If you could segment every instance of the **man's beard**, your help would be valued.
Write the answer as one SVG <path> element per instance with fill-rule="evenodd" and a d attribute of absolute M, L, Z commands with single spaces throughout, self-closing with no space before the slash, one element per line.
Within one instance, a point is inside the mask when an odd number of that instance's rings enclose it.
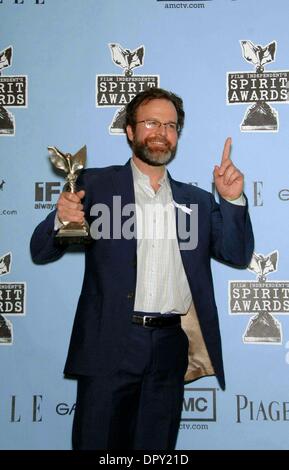
<path fill-rule="evenodd" d="M 172 161 L 175 157 L 177 150 L 177 143 L 175 147 L 170 146 L 168 142 L 162 138 L 158 138 L 150 139 L 147 144 L 147 139 L 143 142 L 139 142 L 134 138 L 132 142 L 132 148 L 134 155 L 144 162 L 152 166 L 161 166 L 166 165 Z M 154 140 L 158 140 L 166 144 L 166 148 L 157 150 L 150 149 L 148 143 Z"/>

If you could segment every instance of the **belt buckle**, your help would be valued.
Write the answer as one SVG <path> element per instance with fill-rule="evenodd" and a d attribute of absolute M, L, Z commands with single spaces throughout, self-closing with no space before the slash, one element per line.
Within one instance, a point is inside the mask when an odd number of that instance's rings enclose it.
<path fill-rule="evenodd" d="M 143 327 L 148 328 L 150 328 L 150 325 L 145 323 L 148 321 L 148 323 L 151 317 L 149 316 L 143 316 Z"/>

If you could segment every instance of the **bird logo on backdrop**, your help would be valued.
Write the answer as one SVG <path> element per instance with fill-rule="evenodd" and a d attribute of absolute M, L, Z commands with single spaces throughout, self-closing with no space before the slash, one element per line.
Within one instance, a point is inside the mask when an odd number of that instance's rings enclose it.
<path fill-rule="evenodd" d="M 139 66 L 143 65 L 144 52 L 144 48 L 145 47 L 141 46 L 136 49 L 132 51 L 131 50 L 122 48 L 119 44 L 109 44 L 111 51 L 112 59 L 115 64 L 125 69 L 124 72 L 126 77 L 131 77 L 133 74 L 132 69 Z"/>
<path fill-rule="evenodd" d="M 263 47 L 259 45 L 255 45 L 250 41 L 244 39 L 241 43 L 243 54 L 244 59 L 249 62 L 254 64 L 256 67 L 256 73 L 264 73 L 264 65 L 267 63 L 273 62 L 275 59 L 276 46 L 276 42 L 274 41 L 267 45 L 268 46 Z"/>
<path fill-rule="evenodd" d="M 0 258 L 0 275 L 6 274 L 10 273 L 11 263 L 12 257 L 11 253 L 8 253 Z"/>
<path fill-rule="evenodd" d="M 11 46 L 5 49 L 0 52 L 0 75 L 2 69 L 10 66 L 12 61 L 12 48 Z"/>
<path fill-rule="evenodd" d="M 262 282 L 266 282 L 266 274 L 277 271 L 278 252 L 274 251 L 266 256 L 254 252 L 250 263 L 247 269 L 250 271 L 255 273 L 258 277 L 258 281 Z"/>

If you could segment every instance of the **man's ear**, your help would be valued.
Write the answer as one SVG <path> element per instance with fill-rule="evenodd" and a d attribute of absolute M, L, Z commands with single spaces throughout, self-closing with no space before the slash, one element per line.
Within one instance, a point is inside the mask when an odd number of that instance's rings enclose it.
<path fill-rule="evenodd" d="M 133 139 L 133 135 L 134 137 L 133 131 L 131 125 L 128 125 L 126 128 L 127 136 L 130 141 L 134 140 Z"/>

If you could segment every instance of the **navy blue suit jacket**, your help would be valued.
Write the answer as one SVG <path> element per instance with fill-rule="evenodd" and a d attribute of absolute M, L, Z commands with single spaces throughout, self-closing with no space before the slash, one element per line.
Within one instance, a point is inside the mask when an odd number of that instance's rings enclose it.
<path fill-rule="evenodd" d="M 125 344 L 134 305 L 134 295 L 136 287 L 136 239 L 97 239 L 85 247 L 85 271 L 82 289 L 77 308 L 65 369 L 66 374 L 102 375 L 110 373 L 117 368 Z M 247 207 L 237 206 L 222 199 L 218 205 L 211 194 L 197 187 L 175 181 L 170 176 L 170 182 L 174 200 L 178 204 L 197 204 L 199 213 L 198 224 L 198 246 L 192 250 L 181 250 L 181 256 L 190 287 L 204 340 L 213 366 L 221 387 L 225 387 L 220 334 L 217 311 L 214 295 L 210 262 L 212 257 L 238 267 L 246 267 L 251 258 L 253 250 L 253 235 Z M 121 206 L 134 203 L 135 199 L 131 166 L 129 161 L 126 165 L 84 170 L 78 180 L 79 186 L 85 189 L 86 193 L 84 202 L 87 221 L 91 223 L 95 217 L 90 216 L 90 208 L 97 203 L 106 204 L 112 211 L 113 203 L 113 196 L 121 196 Z M 66 249 L 55 242 L 54 222 L 55 212 L 52 212 L 34 231 L 31 241 L 31 251 L 34 262 L 45 263 L 53 261 L 61 257 Z M 123 215 L 122 222 L 129 218 Z"/>

